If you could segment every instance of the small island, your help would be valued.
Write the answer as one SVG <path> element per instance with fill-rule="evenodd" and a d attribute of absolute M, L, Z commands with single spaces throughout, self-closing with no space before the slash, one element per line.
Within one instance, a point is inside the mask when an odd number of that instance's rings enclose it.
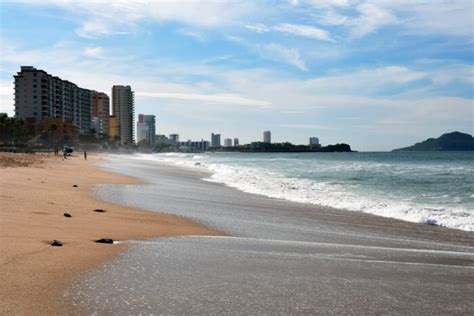
<path fill-rule="evenodd" d="M 289 142 L 277 143 L 257 142 L 253 142 L 248 144 L 230 147 L 210 147 L 208 151 L 221 152 L 280 152 L 278 153 L 285 152 L 352 152 L 350 145 L 344 143 L 332 145 L 323 146 L 317 145 L 295 145 Z"/>
<path fill-rule="evenodd" d="M 442 135 L 438 138 L 430 138 L 424 141 L 411 146 L 392 150 L 393 152 L 404 151 L 474 151 L 474 139 L 472 135 L 455 131 L 457 132 L 447 133 Z"/>

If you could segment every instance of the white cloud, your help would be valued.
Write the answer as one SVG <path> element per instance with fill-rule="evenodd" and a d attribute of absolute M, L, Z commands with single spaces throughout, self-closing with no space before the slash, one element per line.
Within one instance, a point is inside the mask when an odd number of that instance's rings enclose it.
<path fill-rule="evenodd" d="M 328 32 L 322 29 L 311 26 L 306 25 L 294 24 L 282 23 L 273 27 L 274 30 L 280 32 L 299 36 L 326 41 L 334 41 Z"/>
<path fill-rule="evenodd" d="M 406 67 L 395 65 L 385 67 L 362 69 L 357 71 L 353 71 L 310 79 L 305 82 L 304 88 L 322 94 L 339 94 L 362 95 L 371 95 L 378 92 L 382 89 L 389 88 L 405 84 L 428 77 L 428 73 L 412 70 Z"/>
<path fill-rule="evenodd" d="M 99 59 L 104 58 L 104 51 L 102 47 L 98 46 L 96 47 L 89 47 L 85 48 L 84 53 L 84 55 L 91 58 L 95 58 Z"/>
<path fill-rule="evenodd" d="M 201 32 L 200 32 L 193 30 L 182 28 L 177 30 L 178 33 L 192 38 L 200 42 L 205 42 L 206 40 L 206 39 L 205 35 Z"/>
<path fill-rule="evenodd" d="M 267 26 L 265 24 L 259 23 L 258 24 L 246 25 L 245 24 L 245 28 L 246 28 L 255 32 L 260 33 L 265 33 L 270 32 L 271 29 Z"/>
<path fill-rule="evenodd" d="M 95 19 L 87 21 L 82 25 L 76 29 L 76 34 L 77 34 L 82 37 L 92 39 L 112 34 L 111 33 L 110 26 L 110 24 L 106 23 L 105 22 L 98 19 Z"/>
<path fill-rule="evenodd" d="M 306 25 L 297 24 L 283 23 L 278 24 L 271 27 L 261 23 L 257 23 L 259 24 L 245 25 L 245 28 L 260 34 L 267 33 L 272 31 L 304 37 L 314 39 L 326 41 L 334 41 L 326 30 L 312 26 Z"/>
<path fill-rule="evenodd" d="M 114 1 L 104 0 L 85 1 L 67 0 L 50 0 L 40 1 L 22 0 L 31 5 L 46 6 L 56 6 L 64 9 L 82 18 L 82 25 L 75 30 L 77 34 L 86 38 L 97 38 L 103 36 L 127 33 L 135 28 L 140 22 L 149 21 L 165 22 L 169 21 L 202 28 L 212 28 L 241 23 L 242 18 L 246 18 L 261 11 L 258 4 L 252 1 L 219 1 L 215 0 L 199 1 L 181 1 L 127 0 Z"/>
<path fill-rule="evenodd" d="M 375 32 L 383 26 L 397 23 L 398 19 L 390 11 L 373 4 L 369 3 L 365 3 L 357 6 L 357 11 L 361 14 L 356 18 L 351 20 L 347 24 L 351 26 L 350 32 L 352 37 L 359 38 L 371 33 Z"/>
<path fill-rule="evenodd" d="M 430 34 L 467 37 L 472 39 L 474 24 L 473 14 L 474 8 L 474 2 L 471 0 L 458 0 L 454 1 L 436 0 L 368 0 L 367 2 L 377 5 L 393 12 L 398 16 L 401 24 L 400 26 L 406 32 L 413 34 Z"/>
<path fill-rule="evenodd" d="M 145 92 L 137 91 L 135 94 L 138 96 L 142 96 L 159 98 L 168 99 L 174 99 L 186 101 L 203 102 L 208 102 L 222 104 L 248 105 L 265 106 L 269 106 L 271 103 L 267 101 L 247 98 L 239 95 L 233 94 L 224 93 L 216 94 L 207 94 L 185 93 L 173 93 L 151 92 Z"/>
<path fill-rule="evenodd" d="M 290 48 L 274 43 L 270 43 L 270 44 L 258 46 L 258 50 L 263 57 L 272 60 L 287 63 L 296 67 L 301 70 L 306 71 L 308 70 L 305 63 L 302 59 L 298 50 L 294 48 Z"/>
<path fill-rule="evenodd" d="M 323 1 L 316 0 L 305 2 L 311 6 L 310 15 L 315 17 L 317 22 L 322 24 L 344 26 L 352 38 L 359 38 L 378 31 L 382 27 L 390 25 L 397 25 L 399 32 L 421 35 L 430 34 L 469 37 L 473 36 L 474 20 L 472 16 L 474 3 L 470 0 L 447 1 L 443 0 L 374 0 L 336 1 Z"/>
<path fill-rule="evenodd" d="M 349 5 L 349 1 L 347 0 L 308 0 L 304 2 L 306 2 L 315 7 L 321 8 L 336 7 L 346 7 Z"/>

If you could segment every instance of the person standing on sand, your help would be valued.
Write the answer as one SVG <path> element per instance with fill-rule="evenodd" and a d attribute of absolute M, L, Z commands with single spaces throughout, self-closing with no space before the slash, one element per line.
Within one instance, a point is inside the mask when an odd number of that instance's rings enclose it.
<path fill-rule="evenodd" d="M 84 151 L 84 159 L 87 160 L 87 151 Z"/>

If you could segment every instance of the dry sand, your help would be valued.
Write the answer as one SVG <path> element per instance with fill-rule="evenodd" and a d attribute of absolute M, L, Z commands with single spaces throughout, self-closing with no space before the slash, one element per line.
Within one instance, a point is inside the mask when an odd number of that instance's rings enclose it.
<path fill-rule="evenodd" d="M 80 155 L 64 160 L 61 156 L 0 153 L 0 315 L 19 315 L 68 314 L 67 304 L 63 299 L 63 290 L 77 274 L 97 267 L 126 247 L 124 244 L 97 244 L 94 240 L 107 237 L 117 240 L 141 239 L 161 236 L 184 235 L 218 235 L 221 233 L 207 229 L 181 217 L 138 210 L 96 200 L 94 193 L 94 185 L 107 183 L 124 184 L 138 183 L 135 179 L 102 171 L 95 166 L 102 157 L 89 155 L 87 162 Z M 54 238 L 63 242 L 63 247 L 53 247 L 49 244 Z M 105 213 L 94 212 L 95 209 L 106 209 Z M 65 212 L 70 213 L 72 218 L 63 217 Z"/>

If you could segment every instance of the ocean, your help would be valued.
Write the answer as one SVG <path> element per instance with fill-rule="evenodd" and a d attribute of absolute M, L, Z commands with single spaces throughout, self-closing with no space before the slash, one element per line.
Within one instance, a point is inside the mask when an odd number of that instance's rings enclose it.
<path fill-rule="evenodd" d="M 335 154 L 245 154 L 233 153 L 175 154 L 111 155 L 102 160 L 101 166 L 106 170 L 132 176 L 142 180 L 144 184 L 96 186 L 96 193 L 99 199 L 135 208 L 181 216 L 201 225 L 223 232 L 226 236 L 180 236 L 143 240 L 123 240 L 118 242 L 128 244 L 127 250 L 97 270 L 86 273 L 76 280 L 64 294 L 77 315 L 200 314 L 224 315 L 234 313 L 247 315 L 276 314 L 432 314 L 474 314 L 472 300 L 472 281 L 474 257 L 473 233 L 427 225 L 420 225 L 362 213 L 367 212 L 414 221 L 434 223 L 472 231 L 472 156 L 464 154 L 353 153 Z M 316 204 L 351 209 L 345 211 Z"/>
<path fill-rule="evenodd" d="M 413 222 L 437 225 L 468 231 L 474 231 L 474 154 L 469 152 L 365 152 L 353 153 L 191 153 L 138 154 L 133 157 L 139 160 L 154 161 L 210 171 L 212 175 L 205 180 L 221 183 L 249 193 L 259 194 L 275 198 L 367 213 Z"/>

